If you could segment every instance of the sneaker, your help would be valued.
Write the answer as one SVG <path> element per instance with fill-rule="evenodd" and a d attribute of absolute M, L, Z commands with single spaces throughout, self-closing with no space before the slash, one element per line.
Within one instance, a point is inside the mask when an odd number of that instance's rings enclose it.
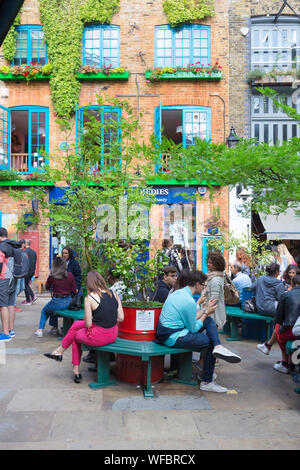
<path fill-rule="evenodd" d="M 227 388 L 221 386 L 216 383 L 217 382 L 212 381 L 212 382 L 206 384 L 203 382 L 200 383 L 200 390 L 203 391 L 221 393 L 225 393 L 227 392 Z"/>
<path fill-rule="evenodd" d="M 34 334 L 39 337 L 43 337 L 43 331 L 38 329 Z"/>
<path fill-rule="evenodd" d="M 203 381 L 202 380 L 202 374 L 197 374 L 197 375 L 196 377 L 199 382 Z M 212 379 L 214 382 L 217 378 L 217 374 L 215 373 L 213 373 L 213 377 Z"/>
<path fill-rule="evenodd" d="M 12 340 L 12 337 L 9 335 L 7 335 L 3 333 L 1 333 L 0 336 L 0 343 L 3 342 L 8 342 Z"/>
<path fill-rule="evenodd" d="M 275 370 L 284 374 L 289 374 L 289 368 L 283 365 L 282 361 L 277 361 L 279 362 L 275 363 L 273 367 Z"/>
<path fill-rule="evenodd" d="M 228 362 L 232 363 L 236 363 L 241 362 L 241 358 L 237 355 L 233 353 L 222 345 L 217 345 L 214 349 L 212 353 L 214 357 L 219 358 Z"/>
<path fill-rule="evenodd" d="M 20 303 L 23 305 L 30 305 L 33 303 L 31 301 L 27 301 L 25 300 Z"/>
<path fill-rule="evenodd" d="M 15 307 L 15 312 L 22 312 L 23 310 L 17 307 Z"/>
<path fill-rule="evenodd" d="M 32 299 L 31 304 L 35 303 L 38 299 L 38 298 L 36 295 L 33 300 Z"/>
<path fill-rule="evenodd" d="M 10 330 L 9 333 L 9 334 L 13 339 L 15 337 L 15 333 L 14 330 Z"/>
<path fill-rule="evenodd" d="M 58 334 L 58 328 L 56 327 L 52 327 L 48 332 L 50 335 L 57 336 Z"/>
<path fill-rule="evenodd" d="M 271 354 L 270 353 L 271 348 L 268 348 L 265 343 L 262 343 L 257 345 L 257 349 L 259 349 L 263 354 L 267 355 Z"/>

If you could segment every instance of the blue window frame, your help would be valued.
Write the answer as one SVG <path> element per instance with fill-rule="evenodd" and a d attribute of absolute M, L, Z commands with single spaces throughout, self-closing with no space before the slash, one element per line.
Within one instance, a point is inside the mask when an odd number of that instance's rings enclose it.
<path fill-rule="evenodd" d="M 121 120 L 121 109 L 108 106 L 102 106 L 99 110 L 99 106 L 90 106 L 86 107 L 82 107 L 76 110 L 76 142 L 79 143 L 81 134 L 84 132 L 85 123 L 89 121 L 90 117 L 93 116 L 102 122 L 101 137 L 101 145 L 99 149 L 99 162 L 93 165 L 91 169 L 93 171 L 105 166 L 105 167 L 116 168 L 116 166 L 121 166 L 122 162 L 122 152 L 121 143 L 118 147 L 118 155 L 111 155 L 111 150 L 112 146 L 115 141 L 121 142 L 121 126 L 119 125 Z"/>
<path fill-rule="evenodd" d="M 155 124 L 155 135 L 158 142 L 160 142 L 162 135 L 173 140 L 176 144 L 181 142 L 184 148 L 194 145 L 197 138 L 208 141 L 208 143 L 211 139 L 211 108 L 207 107 L 189 106 L 170 106 L 162 107 L 161 104 L 155 110 L 154 118 Z M 156 171 L 164 171 L 160 164 L 156 166 Z M 172 157 L 170 156 L 166 156 L 166 161 Z M 164 128 L 164 124 L 168 124 L 167 129 Z M 181 135 L 180 140 L 178 140 L 178 135 Z"/>
<path fill-rule="evenodd" d="M 37 25 L 24 25 L 16 27 L 17 36 L 16 41 L 16 53 L 11 65 L 23 65 L 31 63 L 29 62 L 38 63 L 42 65 L 48 63 L 47 50 L 47 46 L 44 37 L 44 33 L 41 26 Z"/>
<path fill-rule="evenodd" d="M 0 170 L 7 170 L 12 169 L 24 174 L 36 171 L 44 171 L 48 160 L 45 156 L 44 152 L 49 153 L 49 109 L 44 107 L 32 106 L 26 106 L 7 108 L 0 106 Z"/>
<path fill-rule="evenodd" d="M 108 66 L 111 64 L 114 68 L 120 65 L 120 26 L 104 25 L 92 25 L 84 28 L 83 39 L 83 65 L 89 65 L 97 67 Z"/>
<path fill-rule="evenodd" d="M 190 64 L 200 62 L 200 65 L 207 66 L 210 62 L 211 51 L 210 44 L 210 27 L 205 25 L 188 25 L 178 28 L 171 28 L 169 25 L 155 26 L 155 67 L 164 67 L 168 66 L 173 67 L 184 67 Z"/>

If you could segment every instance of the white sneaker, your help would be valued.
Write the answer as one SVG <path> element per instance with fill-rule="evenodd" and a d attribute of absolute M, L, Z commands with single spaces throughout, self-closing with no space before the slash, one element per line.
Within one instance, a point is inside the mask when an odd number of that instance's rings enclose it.
<path fill-rule="evenodd" d="M 257 345 L 257 349 L 258 349 L 263 353 L 266 355 L 269 355 L 270 353 L 270 349 L 266 347 L 265 343 L 261 343 L 263 344 L 259 344 Z"/>
<path fill-rule="evenodd" d="M 214 349 L 212 353 L 214 357 L 216 357 L 231 363 L 236 363 L 241 362 L 241 358 L 237 355 L 233 353 L 222 345 L 217 345 Z"/>
<path fill-rule="evenodd" d="M 213 381 L 207 384 L 203 382 L 200 383 L 200 389 L 201 391 L 212 392 L 221 393 L 225 393 L 227 392 L 227 388 L 221 386 L 216 383 L 216 382 Z"/>
<path fill-rule="evenodd" d="M 34 334 L 39 337 L 43 337 L 43 331 L 41 330 L 37 330 Z"/>
<path fill-rule="evenodd" d="M 275 363 L 273 367 L 275 370 L 284 374 L 289 374 L 289 369 L 283 365 L 281 361 L 280 361 L 276 363 Z"/>

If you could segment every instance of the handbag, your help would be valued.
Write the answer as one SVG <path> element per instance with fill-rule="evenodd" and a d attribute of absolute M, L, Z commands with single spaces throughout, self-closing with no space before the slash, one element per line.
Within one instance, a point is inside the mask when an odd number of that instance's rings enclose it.
<path fill-rule="evenodd" d="M 243 312 L 248 313 L 256 313 L 257 311 L 256 305 L 256 301 L 255 297 L 251 297 L 253 298 L 244 301 L 243 310 Z"/>
<path fill-rule="evenodd" d="M 292 332 L 293 335 L 297 337 L 299 336 L 300 338 L 300 314 L 296 322 L 293 327 Z"/>
<path fill-rule="evenodd" d="M 68 310 L 77 311 L 82 309 L 82 304 L 83 300 L 82 295 L 77 293 L 73 296 L 69 305 L 68 306 Z"/>
<path fill-rule="evenodd" d="M 239 303 L 240 299 L 240 294 L 239 290 L 235 287 L 228 275 L 225 272 L 224 277 L 224 293 L 225 305 L 235 305 Z"/>

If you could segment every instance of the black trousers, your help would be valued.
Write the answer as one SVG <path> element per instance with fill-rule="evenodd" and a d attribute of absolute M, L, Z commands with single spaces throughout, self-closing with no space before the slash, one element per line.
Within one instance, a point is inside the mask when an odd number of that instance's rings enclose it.
<path fill-rule="evenodd" d="M 32 277 L 33 277 L 34 273 L 29 273 L 24 279 L 25 287 L 25 291 L 26 301 L 28 302 L 32 301 L 35 297 L 35 295 L 31 288 L 29 284 Z"/>

